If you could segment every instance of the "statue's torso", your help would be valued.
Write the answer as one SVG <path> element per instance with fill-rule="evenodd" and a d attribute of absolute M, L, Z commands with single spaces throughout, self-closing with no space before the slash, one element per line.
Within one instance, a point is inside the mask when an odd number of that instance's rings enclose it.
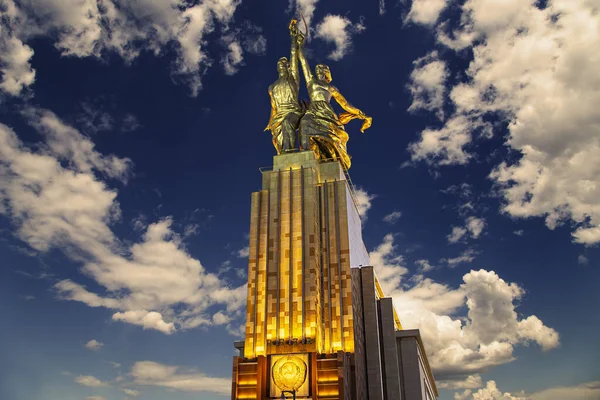
<path fill-rule="evenodd" d="M 298 87 L 293 77 L 289 76 L 290 77 L 281 77 L 271 85 L 270 90 L 272 91 L 272 95 L 278 110 L 287 109 L 295 109 L 299 108 L 298 97 Z"/>
<path fill-rule="evenodd" d="M 314 101 L 324 101 L 329 103 L 332 96 L 330 89 L 330 85 L 315 78 L 316 79 L 312 79 L 308 86 L 309 97 L 311 102 Z"/>

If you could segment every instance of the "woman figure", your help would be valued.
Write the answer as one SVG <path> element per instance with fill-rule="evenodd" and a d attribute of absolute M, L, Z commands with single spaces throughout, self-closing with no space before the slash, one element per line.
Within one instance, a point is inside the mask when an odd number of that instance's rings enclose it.
<path fill-rule="evenodd" d="M 298 58 L 301 64 L 306 83 L 310 101 L 308 108 L 300 121 L 300 145 L 303 150 L 313 150 L 319 160 L 331 159 L 340 161 L 345 171 L 350 168 L 351 162 L 346 147 L 348 136 L 343 125 L 355 118 L 365 120 L 361 129 L 361 133 L 371 125 L 372 118 L 368 117 L 360 110 L 351 105 L 342 95 L 335 86 L 331 85 L 332 77 L 328 66 L 323 64 L 317 64 L 315 68 L 315 75 L 312 74 L 303 52 L 304 36 L 297 36 L 298 44 Z M 338 116 L 329 104 L 332 96 L 346 112 Z"/>

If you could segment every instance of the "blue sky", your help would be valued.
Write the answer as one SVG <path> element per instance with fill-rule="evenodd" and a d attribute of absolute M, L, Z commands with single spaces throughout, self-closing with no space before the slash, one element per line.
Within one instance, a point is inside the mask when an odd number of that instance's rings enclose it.
<path fill-rule="evenodd" d="M 600 350 L 595 333 L 600 326 L 598 286 L 600 279 L 600 157 L 599 2 L 594 0 L 520 0 L 288 1 L 80 0 L 0 0 L 0 314 L 0 398 L 9 400 L 58 399 L 227 399 L 234 341 L 239 339 L 243 322 L 250 193 L 260 188 L 260 167 L 271 165 L 274 152 L 268 132 L 263 132 L 269 113 L 268 85 L 277 78 L 276 60 L 289 52 L 288 23 L 296 7 L 302 9 L 312 32 L 305 49 L 310 63 L 328 62 L 337 88 L 352 103 L 374 118 L 372 128 L 360 135 L 358 121 L 348 124 L 352 179 L 359 188 L 364 240 L 386 293 L 392 296 L 405 328 L 420 328 L 443 399 L 600 399 Z"/>

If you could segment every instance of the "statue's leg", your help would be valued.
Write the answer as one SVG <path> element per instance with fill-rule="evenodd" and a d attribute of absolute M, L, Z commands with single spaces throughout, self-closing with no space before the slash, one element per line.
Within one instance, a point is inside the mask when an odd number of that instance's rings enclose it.
<path fill-rule="evenodd" d="M 305 115 L 305 117 L 300 120 L 299 132 L 300 144 L 300 149 L 303 150 L 309 150 L 310 148 L 310 136 L 308 132 L 307 126 L 308 120 Z"/>
<path fill-rule="evenodd" d="M 290 112 L 286 116 L 282 122 L 282 129 L 283 151 L 291 151 L 297 149 L 296 138 L 296 131 L 298 127 L 300 119 L 300 117 L 297 113 Z"/>

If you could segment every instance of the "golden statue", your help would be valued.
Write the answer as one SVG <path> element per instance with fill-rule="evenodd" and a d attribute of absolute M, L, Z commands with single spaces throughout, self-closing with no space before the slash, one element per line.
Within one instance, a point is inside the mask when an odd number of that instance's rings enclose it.
<path fill-rule="evenodd" d="M 272 140 L 278 154 L 289 151 L 293 151 L 297 149 L 296 138 L 296 131 L 298 128 L 300 119 L 304 113 L 303 109 L 298 100 L 299 86 L 298 55 L 298 38 L 304 35 L 297 30 L 297 22 L 294 18 L 290 23 L 289 28 L 291 39 L 291 51 L 289 61 L 285 56 L 279 59 L 277 65 L 279 76 L 278 80 L 269 86 L 269 92 L 271 104 L 271 112 L 270 119 L 265 130 L 270 130 L 272 134 Z"/>
<path fill-rule="evenodd" d="M 300 121 L 300 147 L 304 150 L 312 149 L 319 160 L 329 159 L 338 160 L 346 171 L 350 168 L 351 162 L 346 147 L 348 136 L 343 126 L 353 119 L 358 118 L 364 120 L 361 129 L 361 133 L 371 126 L 372 118 L 367 116 L 360 110 L 349 103 L 335 86 L 331 85 L 332 78 L 329 66 L 322 64 L 317 64 L 315 68 L 315 75 L 312 74 L 303 52 L 304 35 L 297 33 L 296 38 L 298 45 L 298 57 L 301 64 L 306 83 L 310 101 L 308 108 Z M 346 112 L 338 116 L 329 104 L 332 96 Z"/>

